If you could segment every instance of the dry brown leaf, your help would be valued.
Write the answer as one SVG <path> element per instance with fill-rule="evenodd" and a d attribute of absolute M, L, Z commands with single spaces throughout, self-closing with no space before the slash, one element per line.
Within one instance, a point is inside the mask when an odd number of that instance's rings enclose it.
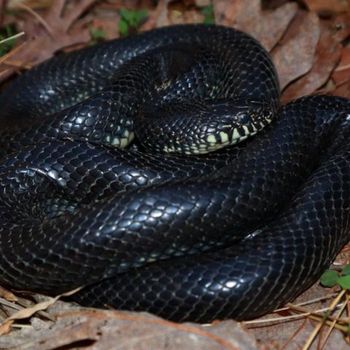
<path fill-rule="evenodd" d="M 12 302 L 16 302 L 18 299 L 12 292 L 8 290 L 3 287 L 0 286 L 0 297 L 2 297 L 7 300 Z"/>
<path fill-rule="evenodd" d="M 6 334 L 10 333 L 12 326 L 12 325 L 14 322 L 14 320 L 8 320 L 4 322 L 0 325 L 0 336 L 2 336 Z"/>
<path fill-rule="evenodd" d="M 157 5 L 155 9 L 154 10 L 149 12 L 149 15 L 147 21 L 141 26 L 140 30 L 143 31 L 150 30 L 156 27 L 160 27 L 169 25 L 170 23 L 168 13 L 168 6 L 171 1 L 172 0 L 159 0 Z"/>
<path fill-rule="evenodd" d="M 23 22 L 18 21 L 18 27 L 26 33 L 26 40 L 24 45 L 13 55 L 2 64 L 3 69 L 0 73 L 0 82 L 6 79 L 10 76 L 15 73 L 19 66 L 33 66 L 51 57 L 56 52 L 62 49 L 73 45 L 87 43 L 90 39 L 89 31 L 81 21 L 79 26 L 73 26 L 76 21 L 96 0 L 81 0 L 70 4 L 69 9 L 64 10 L 65 4 L 65 0 L 56 0 L 46 14 L 41 17 L 28 7 L 22 4 L 20 8 L 28 12 Z"/>
<path fill-rule="evenodd" d="M 203 7 L 208 6 L 212 3 L 211 2 L 210 0 L 194 0 L 195 5 L 198 7 Z"/>
<path fill-rule="evenodd" d="M 169 24 L 183 24 L 198 23 L 202 23 L 204 19 L 204 16 L 199 12 L 195 9 L 191 10 L 183 11 L 174 10 L 170 10 L 168 16 L 169 20 Z"/>
<path fill-rule="evenodd" d="M 346 244 L 336 258 L 332 265 L 335 266 L 342 267 L 342 268 L 350 262 L 350 242 Z"/>
<path fill-rule="evenodd" d="M 79 291 L 82 287 L 80 287 L 71 291 L 58 295 L 55 297 L 42 302 L 40 302 L 34 305 L 20 310 L 16 312 L 3 321 L 1 325 L 0 326 L 0 332 L 3 331 L 7 331 L 9 327 L 13 324 L 13 321 L 18 320 L 26 319 L 29 318 L 39 311 L 43 311 L 55 303 L 62 297 L 69 296 Z"/>
<path fill-rule="evenodd" d="M 276 349 L 283 349 L 288 350 L 305 349 L 304 345 L 314 328 L 315 324 L 310 320 L 303 318 L 292 320 L 287 320 L 283 322 L 270 323 L 270 327 L 265 324 L 249 326 L 251 330 L 255 335 L 259 344 L 259 349 L 264 349 L 269 350 Z M 293 304 L 304 302 L 311 300 L 316 300 L 325 296 L 330 291 L 316 284 L 301 295 Z M 325 349 L 330 350 L 345 350 L 349 347 L 343 339 L 343 335 L 339 332 L 332 332 L 331 337 Z M 332 299 L 328 299 L 320 300 L 306 307 L 310 310 L 315 310 L 327 307 Z M 265 319 L 270 319 L 278 315 L 267 315 L 259 320 L 263 321 Z M 289 313 L 289 315 L 297 315 L 297 313 Z M 310 349 L 318 349 L 316 346 Z"/>
<path fill-rule="evenodd" d="M 329 15 L 349 11 L 349 2 L 345 0 L 303 0 L 303 1 L 310 11 L 316 12 L 322 15 Z"/>
<path fill-rule="evenodd" d="M 336 86 L 338 86 L 346 82 L 346 81 L 350 80 L 350 47 L 343 47 L 341 55 L 341 59 L 338 66 L 337 66 L 332 75 L 332 79 L 334 82 Z"/>
<path fill-rule="evenodd" d="M 332 29 L 335 33 L 334 38 L 339 42 L 345 41 L 350 35 L 350 11 L 348 12 L 335 17 L 331 22 L 332 22 Z"/>
<path fill-rule="evenodd" d="M 4 25 L 3 24 L 4 17 L 5 11 L 4 11 L 6 4 L 6 0 L 0 0 L 0 26 Z"/>
<path fill-rule="evenodd" d="M 186 8 L 186 0 L 183 4 L 175 2 L 172 0 L 160 0 L 155 8 L 148 11 L 149 15 L 147 21 L 141 26 L 139 30 L 143 31 L 170 25 L 181 24 L 198 23 L 202 23 L 204 20 L 204 16 L 198 9 L 193 7 L 194 3 Z"/>
<path fill-rule="evenodd" d="M 262 11 L 260 0 L 253 0 L 249 2 L 249 12 L 248 10 L 246 1 L 238 0 L 231 1 L 225 0 L 214 0 L 214 9 L 217 23 L 228 25 L 247 32 L 260 41 L 267 50 L 271 50 L 281 38 L 289 24 L 295 15 L 298 7 L 296 3 L 287 3 L 272 11 Z"/>
<path fill-rule="evenodd" d="M 348 81 L 343 84 L 339 86 L 333 91 L 332 90 L 332 95 L 334 95 L 349 98 L 350 96 L 350 81 Z"/>
<path fill-rule="evenodd" d="M 295 98 L 314 93 L 319 88 L 326 83 L 340 58 L 342 46 L 335 40 L 329 28 L 325 26 L 322 26 L 321 36 L 316 49 L 315 58 L 311 70 L 303 77 L 287 87 L 282 96 L 282 100 L 285 102 Z"/>
<path fill-rule="evenodd" d="M 104 39 L 111 40 L 111 39 L 115 39 L 119 37 L 119 30 L 117 24 L 116 18 L 115 17 L 99 16 L 101 17 L 96 17 L 92 19 L 91 23 L 91 27 L 94 29 L 102 30 L 104 34 Z"/>
<path fill-rule="evenodd" d="M 309 72 L 313 66 L 316 47 L 320 36 L 320 28 L 319 19 L 315 13 L 300 11 L 293 22 L 282 42 L 272 52 L 272 57 L 278 73 L 280 81 L 281 89 L 285 87 L 291 82 Z"/>
<path fill-rule="evenodd" d="M 29 318 L 37 312 L 46 310 L 49 306 L 53 305 L 58 299 L 60 297 L 54 297 L 56 298 L 51 298 L 50 300 L 38 303 L 33 306 L 26 308 L 23 309 L 18 311 L 9 317 L 5 321 L 5 323 L 10 320 L 17 320 Z"/>
<path fill-rule="evenodd" d="M 237 322 L 231 321 L 220 322 L 208 327 L 189 323 L 179 324 L 167 321 L 155 316 L 145 313 L 125 312 L 81 309 L 81 310 L 64 312 L 56 315 L 57 320 L 55 324 L 42 330 L 22 330 L 17 332 L 17 338 L 13 333 L 0 339 L 0 349 L 6 349 L 16 346 L 17 350 L 25 349 L 50 350 L 65 348 L 73 348 L 75 344 L 81 344 L 82 348 L 98 350 L 107 349 L 123 350 L 134 349 L 142 350 L 147 349 L 168 350 L 189 349 L 194 350 L 198 349 L 203 350 L 256 350 L 256 345 L 253 339 Z"/>

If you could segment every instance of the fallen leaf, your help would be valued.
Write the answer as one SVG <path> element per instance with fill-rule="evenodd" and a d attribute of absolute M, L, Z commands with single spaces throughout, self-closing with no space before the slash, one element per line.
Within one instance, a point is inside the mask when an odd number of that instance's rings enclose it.
<path fill-rule="evenodd" d="M 209 0 L 195 0 L 194 2 L 197 7 L 205 7 L 210 5 L 211 3 L 211 1 Z"/>
<path fill-rule="evenodd" d="M 348 1 L 340 0 L 303 0 L 303 1 L 308 8 L 308 9 L 321 15 L 330 15 L 345 12 L 349 10 L 349 3 Z"/>
<path fill-rule="evenodd" d="M 69 296 L 79 291 L 82 287 L 80 287 L 65 293 L 60 294 L 53 298 L 49 298 L 48 300 L 41 302 L 38 303 L 32 306 L 22 309 L 16 312 L 7 318 L 1 323 L 0 328 L 0 336 L 2 331 L 4 332 L 8 332 L 8 328 L 11 328 L 12 325 L 15 320 L 18 320 L 25 319 L 29 318 L 39 311 L 43 311 L 55 303 L 62 297 Z"/>
<path fill-rule="evenodd" d="M 19 330 L 16 337 L 12 334 L 0 338 L 0 349 L 8 349 L 15 345 L 17 350 L 25 349 L 48 350 L 67 348 L 72 348 L 76 344 L 82 344 L 82 348 L 94 350 L 111 349 L 119 350 L 136 349 L 141 350 L 145 349 L 172 350 L 184 349 L 219 350 L 256 350 L 256 344 L 252 337 L 235 321 L 229 321 L 219 322 L 210 326 L 202 326 L 197 324 L 187 323 L 180 324 L 167 321 L 155 316 L 145 313 L 113 311 L 90 309 L 81 309 L 73 311 L 64 312 L 55 315 L 57 320 L 53 325 L 42 330 Z"/>
<path fill-rule="evenodd" d="M 316 14 L 311 12 L 300 11 L 298 15 L 295 18 L 285 36 L 278 45 L 272 52 L 272 57 L 276 67 L 279 76 L 281 89 L 285 88 L 290 83 L 310 71 L 313 65 L 316 47 L 320 36 L 320 29 L 319 20 Z"/>
<path fill-rule="evenodd" d="M 151 29 L 159 27 L 166 26 L 170 24 L 168 13 L 168 6 L 171 1 L 172 0 L 159 0 L 157 5 L 155 9 L 150 11 L 149 10 L 149 15 L 145 23 L 141 26 L 140 30 L 142 31 L 151 30 Z"/>
<path fill-rule="evenodd" d="M 203 23 L 204 19 L 204 16 L 199 12 L 195 9 L 191 10 L 183 11 L 174 10 L 170 10 L 168 15 L 169 19 L 169 24 L 182 24 L 199 23 Z"/>
<path fill-rule="evenodd" d="M 340 58 L 342 46 L 334 38 L 329 28 L 323 24 L 321 32 L 321 38 L 318 43 L 313 64 L 311 69 L 305 76 L 288 86 L 285 90 L 282 96 L 282 101 L 286 102 L 299 97 L 313 93 L 319 88 L 326 83 Z"/>
<path fill-rule="evenodd" d="M 332 91 L 332 95 L 344 97 L 349 98 L 350 96 L 350 81 L 348 81 L 344 83 L 337 87 L 336 88 L 336 89 Z"/>
<path fill-rule="evenodd" d="M 285 311 L 282 318 L 281 313 L 277 314 L 271 314 L 252 321 L 252 323 L 247 322 L 243 322 L 251 331 L 255 335 L 259 345 L 260 350 L 284 349 L 288 350 L 301 349 L 306 349 L 304 345 L 314 328 L 314 323 L 304 317 L 299 317 L 297 313 L 293 312 L 293 308 L 284 307 Z M 317 284 L 315 285 L 298 297 L 293 303 L 294 306 L 308 304 L 306 307 L 311 311 L 322 309 L 328 306 L 337 293 L 333 293 Z M 343 339 L 343 335 L 339 332 L 332 332 L 331 336 L 331 340 L 325 349 L 333 350 L 343 350 L 348 349 L 348 345 Z M 272 322 L 271 319 L 276 319 L 276 322 Z M 317 349 L 315 346 L 309 349 Z"/>
<path fill-rule="evenodd" d="M 332 29 L 335 33 L 334 37 L 338 42 L 342 42 L 346 40 L 350 35 L 350 12 L 348 12 L 337 16 L 331 21 L 332 23 Z"/>
<path fill-rule="evenodd" d="M 58 297 L 54 298 L 51 298 L 50 300 L 38 303 L 33 306 L 26 308 L 23 309 L 18 311 L 12 315 L 7 319 L 4 321 L 5 323 L 10 320 L 17 320 L 29 318 L 37 312 L 46 310 L 46 309 L 58 300 Z"/>
<path fill-rule="evenodd" d="M 6 1 L 4 0 L 0 0 L 0 26 L 4 25 L 3 24 L 5 11 L 4 10 L 6 6 Z"/>
<path fill-rule="evenodd" d="M 20 3 L 19 8 L 30 13 L 26 15 L 24 22 L 18 22 L 19 29 L 23 30 L 26 34 L 25 43 L 17 52 L 2 63 L 3 70 L 0 73 L 0 83 L 16 72 L 17 68 L 25 66 L 30 67 L 39 63 L 51 57 L 56 52 L 66 47 L 78 44 L 87 43 L 90 39 L 90 35 L 88 29 L 84 27 L 83 22 L 78 26 L 74 26 L 75 21 L 97 0 L 81 0 L 70 5 L 69 10 L 64 11 L 66 0 L 58 0 L 53 2 L 51 7 L 44 16 L 40 16 L 30 8 Z M 29 16 L 35 16 L 37 20 L 33 21 Z"/>
<path fill-rule="evenodd" d="M 338 86 L 344 83 L 348 80 L 350 80 L 350 47 L 343 47 L 341 55 L 341 59 L 338 65 L 334 71 L 332 75 L 332 78 L 337 87 Z"/>
<path fill-rule="evenodd" d="M 114 16 L 113 18 L 105 16 L 102 16 L 98 17 L 92 18 L 90 30 L 96 30 L 100 31 L 103 35 L 103 39 L 109 40 L 118 38 L 119 36 L 119 31 L 117 23 L 119 22 L 117 20 Z"/>
<path fill-rule="evenodd" d="M 14 322 L 14 320 L 8 320 L 4 322 L 0 325 L 0 336 L 2 336 L 6 334 L 10 333 L 12 326 L 12 325 Z"/>
<path fill-rule="evenodd" d="M 298 7 L 296 3 L 287 3 L 281 6 L 276 9 L 263 11 L 261 7 L 261 0 L 253 0 L 249 2 L 249 11 L 247 11 L 247 6 L 245 1 L 236 0 L 234 1 L 220 0 L 214 1 L 214 11 L 216 19 L 216 23 L 233 26 L 250 34 L 263 44 L 265 48 L 270 51 L 276 44 L 282 36 L 289 24 L 296 14 Z"/>
<path fill-rule="evenodd" d="M 8 290 L 3 287 L 0 286 L 0 297 L 1 297 L 7 300 L 12 302 L 16 302 L 18 299 L 12 292 Z"/>

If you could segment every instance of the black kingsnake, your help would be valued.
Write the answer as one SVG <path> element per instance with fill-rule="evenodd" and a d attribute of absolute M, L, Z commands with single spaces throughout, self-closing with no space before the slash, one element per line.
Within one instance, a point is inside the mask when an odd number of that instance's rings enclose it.
<path fill-rule="evenodd" d="M 217 318 L 248 319 L 264 314 L 292 299 L 316 281 L 350 237 L 348 228 L 350 197 L 349 99 L 325 96 L 306 97 L 279 108 L 279 89 L 275 70 L 268 55 L 254 39 L 239 31 L 218 26 L 185 25 L 158 29 L 135 36 L 104 43 L 72 53 L 59 55 L 18 77 L 0 96 L 0 148 L 2 152 L 0 168 L 0 283 L 13 287 L 56 294 L 82 285 L 87 286 L 74 297 L 83 304 L 94 306 L 112 306 L 120 309 L 149 311 L 173 320 L 210 321 Z M 236 145 L 204 155 L 199 154 L 245 138 L 263 128 L 272 120 L 258 135 Z M 195 124 L 198 119 L 207 120 L 202 127 Z"/>

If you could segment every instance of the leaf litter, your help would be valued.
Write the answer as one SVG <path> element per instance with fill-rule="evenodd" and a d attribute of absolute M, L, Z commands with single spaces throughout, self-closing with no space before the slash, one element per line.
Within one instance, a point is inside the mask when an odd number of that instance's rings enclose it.
<path fill-rule="evenodd" d="M 253 0 L 248 2 L 243 0 L 132 0 L 79 0 L 75 1 L 55 0 L 10 0 L 0 2 L 0 27 L 6 32 L 14 26 L 17 32 L 8 35 L 11 45 L 6 52 L 0 51 L 0 83 L 4 84 L 22 72 L 62 51 L 66 51 L 124 35 L 123 28 L 132 33 L 167 25 L 182 23 L 215 23 L 236 27 L 249 33 L 261 42 L 271 54 L 276 65 L 283 91 L 282 100 L 286 102 L 303 95 L 319 92 L 344 96 L 350 98 L 350 2 L 342 0 L 303 0 L 297 1 L 275 0 Z M 61 296 L 54 298 L 45 297 L 38 294 L 15 292 L 0 288 L 0 349 L 9 349 L 188 349 L 347 349 L 350 343 L 349 329 L 350 319 L 349 291 L 338 286 L 326 289 L 316 284 L 291 304 L 259 319 L 240 323 L 232 321 L 214 322 L 210 325 L 178 324 L 144 313 L 89 309 L 58 300 Z M 336 270 L 350 262 L 350 246 L 346 246 L 333 265 Z M 140 10 L 143 16 L 133 15 Z"/>

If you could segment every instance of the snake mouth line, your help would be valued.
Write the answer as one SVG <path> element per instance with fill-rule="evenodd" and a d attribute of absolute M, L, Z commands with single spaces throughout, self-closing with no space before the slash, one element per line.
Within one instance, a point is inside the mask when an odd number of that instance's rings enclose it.
<path fill-rule="evenodd" d="M 126 130 L 125 130 L 122 137 L 114 136 L 111 134 L 106 134 L 104 138 L 105 144 L 108 145 L 118 148 L 124 148 L 126 147 L 134 140 L 135 136 L 134 132 Z"/>
<path fill-rule="evenodd" d="M 248 125 L 244 125 L 238 128 L 234 128 L 230 131 L 221 131 L 215 134 L 211 134 L 207 135 L 205 139 L 198 142 L 194 142 L 190 145 L 183 144 L 179 141 L 174 145 L 165 145 L 162 150 L 166 153 L 183 153 L 187 155 L 195 154 L 202 155 L 210 152 L 214 152 L 228 146 L 232 146 L 239 143 L 256 134 L 265 127 L 272 122 L 272 119 L 266 118 L 265 120 L 258 123 L 252 123 Z M 228 125 L 224 125 L 220 127 L 228 129 L 232 127 Z"/>

